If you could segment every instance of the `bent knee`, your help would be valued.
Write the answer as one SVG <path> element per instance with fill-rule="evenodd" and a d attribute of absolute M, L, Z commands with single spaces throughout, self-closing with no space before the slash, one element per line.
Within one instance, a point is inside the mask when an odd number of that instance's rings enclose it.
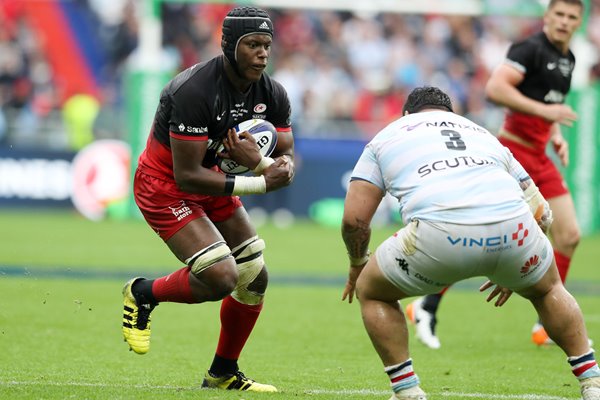
<path fill-rule="evenodd" d="M 224 298 L 231 294 L 235 289 L 238 283 L 239 276 L 237 270 L 234 263 L 229 262 L 226 268 L 220 269 L 216 268 L 220 273 L 213 282 L 209 286 L 212 290 L 213 295 L 215 300 L 219 300 Z"/>
<path fill-rule="evenodd" d="M 553 242 L 555 249 L 563 253 L 569 254 L 576 248 L 580 241 L 581 237 L 581 232 L 577 227 L 573 227 L 573 228 L 560 231 L 553 235 Z"/>
<path fill-rule="evenodd" d="M 262 303 L 268 282 L 268 274 L 264 264 L 263 252 L 265 245 L 264 241 L 257 236 L 253 236 L 234 248 L 232 253 L 236 260 L 239 275 L 239 279 L 236 287 L 232 294 L 233 297 L 242 304 L 257 305 Z"/>
<path fill-rule="evenodd" d="M 236 266 L 232 258 L 230 258 L 216 263 L 209 268 L 198 274 L 193 275 L 194 284 L 192 284 L 192 288 L 198 288 L 198 292 L 201 293 L 204 301 L 219 301 L 231 294 L 235 289 L 237 285 L 239 276 Z"/>
<path fill-rule="evenodd" d="M 361 302 L 371 300 L 378 300 L 377 292 L 374 282 L 363 271 L 358 277 L 355 284 L 355 294 L 357 299 Z"/>
<path fill-rule="evenodd" d="M 263 266 L 257 277 L 251 282 L 247 286 L 248 290 L 250 290 L 256 293 L 265 295 L 264 294 L 266 291 L 268 284 L 268 273 L 266 268 L 263 264 Z"/>

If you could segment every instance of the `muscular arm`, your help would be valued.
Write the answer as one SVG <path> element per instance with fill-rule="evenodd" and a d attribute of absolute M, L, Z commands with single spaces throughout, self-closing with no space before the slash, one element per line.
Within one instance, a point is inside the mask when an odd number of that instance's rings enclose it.
<path fill-rule="evenodd" d="M 291 131 L 278 132 L 277 137 L 277 144 L 271 156 L 272 158 L 276 158 L 286 155 L 290 164 L 290 169 L 294 172 L 294 139 L 292 131 Z"/>
<path fill-rule="evenodd" d="M 342 223 L 342 237 L 346 247 L 348 254 L 351 259 L 359 259 L 367 255 L 371 232 L 371 221 L 383 197 L 383 192 L 377 186 L 365 181 L 357 180 L 351 182 L 349 186 L 345 201 Z"/>
<path fill-rule="evenodd" d="M 171 138 L 171 147 L 173 159 L 173 169 L 175 180 L 179 188 L 185 192 L 210 195 L 227 195 L 234 194 L 238 195 L 262 193 L 278 189 L 291 183 L 293 176 L 293 171 L 291 163 L 288 159 L 278 159 L 262 173 L 262 183 L 253 181 L 249 183 L 250 177 L 239 176 L 235 177 L 233 182 L 229 182 L 230 191 L 226 191 L 227 175 L 202 166 L 202 162 L 206 153 L 208 145 L 207 141 L 193 141 Z M 257 164 L 260 156 L 255 140 L 241 140 L 233 129 L 229 129 L 227 136 L 227 149 L 231 152 L 238 153 L 234 160 L 253 169 Z"/>
<path fill-rule="evenodd" d="M 278 157 L 283 155 L 287 155 L 292 160 L 294 156 L 294 140 L 292 131 L 278 132 L 277 137 L 277 144 L 273 152 L 273 157 Z"/>
<path fill-rule="evenodd" d="M 365 181 L 356 180 L 351 182 L 349 186 L 345 201 L 341 232 L 348 253 L 350 266 L 349 268 L 348 279 L 342 295 L 342 300 L 348 299 L 349 303 L 352 303 L 355 293 L 357 280 L 363 268 L 368 261 L 369 257 L 368 247 L 370 242 L 371 230 L 370 224 L 373 216 L 382 199 L 384 194 L 377 186 Z"/>
<path fill-rule="evenodd" d="M 207 150 L 207 141 L 200 141 L 182 140 L 171 138 L 170 141 L 173 158 L 173 168 L 175 180 L 179 188 L 184 191 L 190 193 L 213 195 L 225 195 L 225 174 L 220 173 L 209 169 L 202 166 L 202 162 Z"/>
<path fill-rule="evenodd" d="M 516 87 L 525 79 L 523 74 L 511 66 L 504 64 L 500 64 L 493 72 L 485 87 L 486 96 L 492 101 L 500 105 L 515 111 L 543 117 L 540 107 L 542 103 L 529 98 L 521 93 Z"/>
<path fill-rule="evenodd" d="M 514 111 L 534 115 L 552 122 L 557 122 L 564 125 L 571 126 L 573 122 L 577 117 L 576 113 L 568 106 L 563 104 L 547 104 L 530 98 L 522 94 L 516 87 L 523 81 L 524 76 L 521 72 L 506 64 L 500 64 L 493 72 L 485 87 L 486 96 L 492 101 L 502 106 L 504 106 Z"/>

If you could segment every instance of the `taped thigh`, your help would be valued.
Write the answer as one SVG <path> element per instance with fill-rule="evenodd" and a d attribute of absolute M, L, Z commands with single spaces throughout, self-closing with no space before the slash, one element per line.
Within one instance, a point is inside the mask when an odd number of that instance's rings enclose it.
<path fill-rule="evenodd" d="M 185 263 L 191 267 L 191 271 L 194 275 L 198 275 L 203 271 L 221 261 L 228 258 L 232 255 L 231 251 L 225 241 L 219 241 L 199 251 L 185 261 Z"/>

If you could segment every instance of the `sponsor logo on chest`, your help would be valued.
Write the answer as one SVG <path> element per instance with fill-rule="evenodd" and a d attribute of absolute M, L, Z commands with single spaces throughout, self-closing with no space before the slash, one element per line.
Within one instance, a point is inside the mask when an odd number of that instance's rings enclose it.
<path fill-rule="evenodd" d="M 185 124 L 181 123 L 178 127 L 180 132 L 184 132 L 198 134 L 205 134 L 209 131 L 207 127 L 200 127 L 186 126 Z"/>
<path fill-rule="evenodd" d="M 553 71 L 557 69 L 565 78 L 569 78 L 572 74 L 574 67 L 574 62 L 567 58 L 563 57 L 553 61 L 549 61 L 546 65 L 546 69 L 549 71 Z"/>

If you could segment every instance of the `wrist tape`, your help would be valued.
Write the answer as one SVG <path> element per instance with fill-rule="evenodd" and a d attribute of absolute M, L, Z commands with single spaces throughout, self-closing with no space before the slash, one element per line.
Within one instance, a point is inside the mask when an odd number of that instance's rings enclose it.
<path fill-rule="evenodd" d="M 266 192 L 266 182 L 264 177 L 262 176 L 251 177 L 247 176 L 242 176 L 226 175 L 225 188 L 225 193 L 232 195 L 262 194 Z"/>
<path fill-rule="evenodd" d="M 355 257 L 348 255 L 351 267 L 359 267 L 365 265 L 368 261 L 370 257 L 371 253 L 370 251 L 367 251 L 366 255 L 365 255 L 361 257 Z"/>
<path fill-rule="evenodd" d="M 269 157 L 262 157 L 259 163 L 253 170 L 253 171 L 255 175 L 261 175 L 265 169 L 271 165 L 275 162 L 275 160 Z"/>

